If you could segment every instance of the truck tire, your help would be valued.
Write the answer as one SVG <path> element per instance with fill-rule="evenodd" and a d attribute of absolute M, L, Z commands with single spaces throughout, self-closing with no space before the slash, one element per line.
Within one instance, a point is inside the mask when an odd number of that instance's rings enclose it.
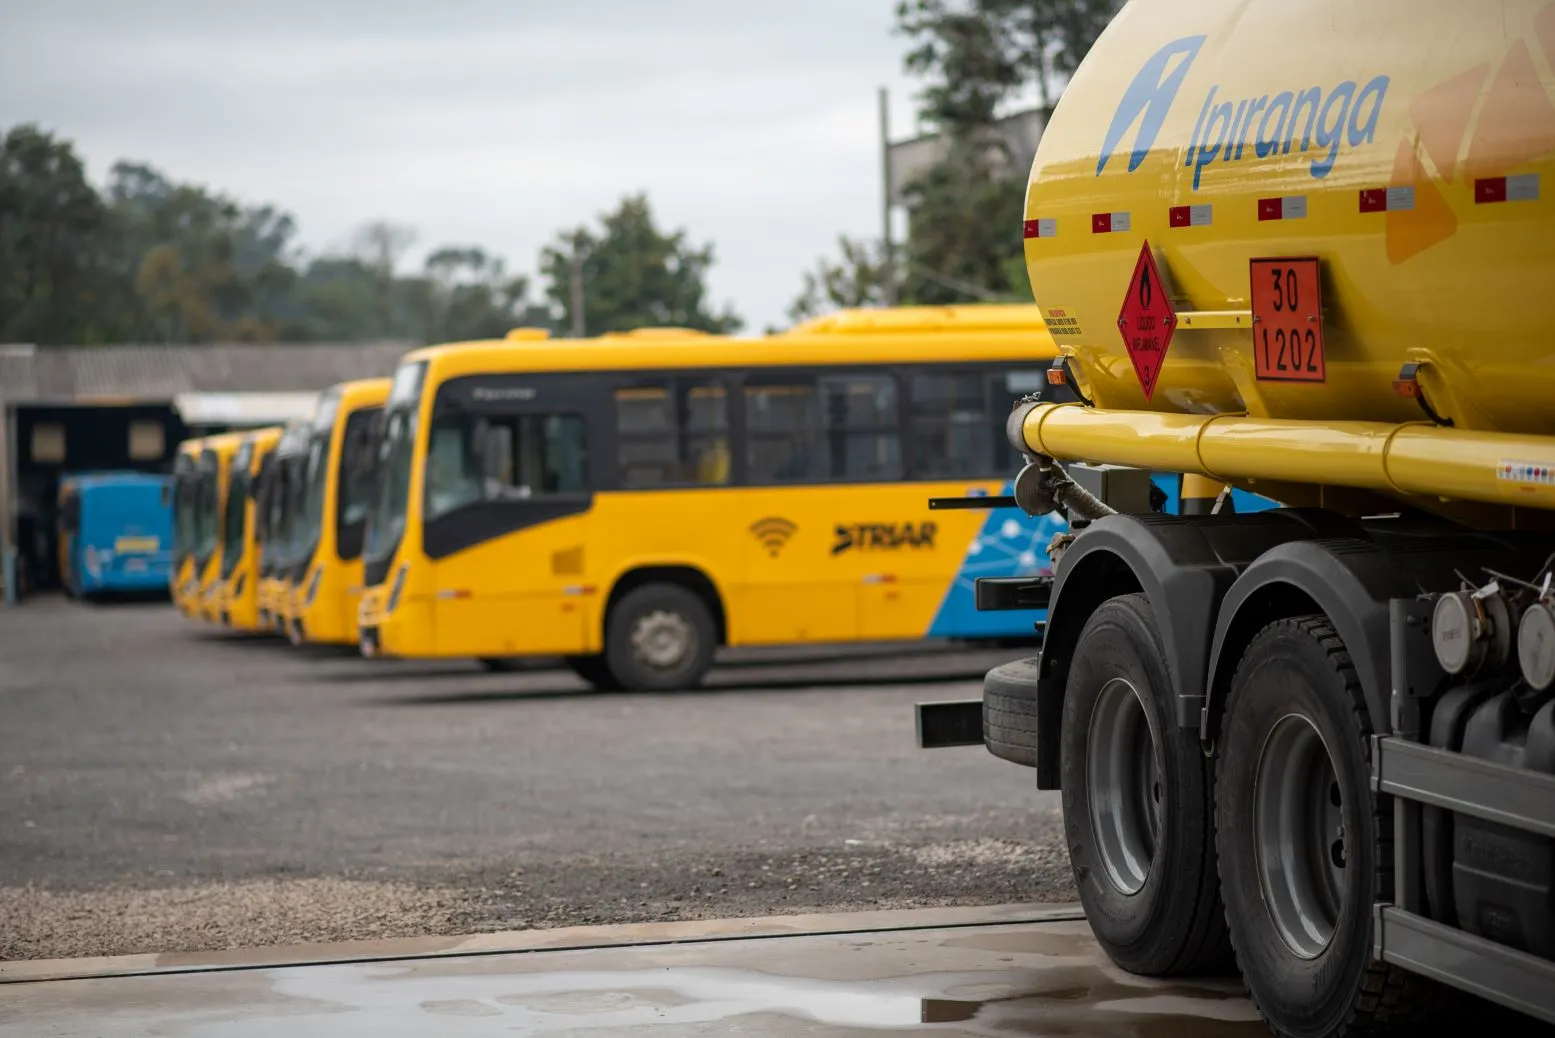
<path fill-rule="evenodd" d="M 1325 617 L 1313 615 L 1272 622 L 1253 639 L 1236 670 L 1220 727 L 1215 816 L 1218 859 L 1230 936 L 1251 997 L 1272 1030 L 1285 1038 L 1352 1035 L 1408 1023 L 1442 1009 L 1448 994 L 1444 987 L 1373 959 L 1373 903 L 1392 898 L 1392 809 L 1369 791 L 1369 737 L 1371 730 L 1362 689 L 1346 648 Z"/>
<path fill-rule="evenodd" d="M 605 655 L 601 653 L 588 655 L 573 655 L 564 657 L 564 663 L 575 675 L 599 691 L 612 691 L 620 689 L 620 683 L 611 671 Z"/>
<path fill-rule="evenodd" d="M 698 595 L 683 586 L 670 583 L 652 583 L 631 590 L 611 609 L 606 623 L 605 658 L 609 671 L 626 691 L 665 691 L 692 688 L 699 684 L 711 665 L 716 647 L 716 628 L 708 607 Z"/>
<path fill-rule="evenodd" d="M 985 745 L 996 757 L 1030 767 L 1036 766 L 1037 742 L 1037 690 L 1040 662 L 1034 658 L 1018 660 L 996 667 L 985 676 L 983 699 L 983 732 Z"/>
<path fill-rule="evenodd" d="M 1149 601 L 1140 593 L 1109 599 L 1089 618 L 1077 643 L 1066 685 L 1061 734 L 1061 781 L 1065 828 L 1074 880 L 1094 935 L 1113 962 L 1131 973 L 1155 977 L 1221 971 L 1230 959 L 1214 859 L 1211 771 L 1194 731 L 1176 726 L 1163 644 Z"/>

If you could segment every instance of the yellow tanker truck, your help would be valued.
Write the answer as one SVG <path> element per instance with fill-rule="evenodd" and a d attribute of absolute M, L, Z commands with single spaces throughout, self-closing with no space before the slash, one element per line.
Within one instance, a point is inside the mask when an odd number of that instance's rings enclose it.
<path fill-rule="evenodd" d="M 1555 181 L 1555 3 L 1550 0 L 1131 0 L 1095 44 L 1057 107 L 1032 166 L 1023 228 L 1030 281 L 1062 352 L 1048 378 L 1078 402 L 1020 402 L 1006 432 L 1026 460 L 1009 503 L 1070 520 L 1051 548 L 1053 576 L 980 582 L 979 608 L 1048 609 L 1041 655 L 990 671 L 981 701 L 919 705 L 922 746 L 984 744 L 997 756 L 1035 769 L 1038 789 L 1061 789 L 1073 876 L 1098 942 L 1122 969 L 1158 977 L 1236 965 L 1272 1030 L 1290 1036 L 1361 1034 L 1426 1013 L 1465 990 L 1555 1024 Z M 1134 470 L 1180 472 L 1266 496 L 1286 506 L 1257 514 L 1161 515 L 1108 503 Z M 936 507 L 989 507 L 1005 500 L 936 501 Z"/>

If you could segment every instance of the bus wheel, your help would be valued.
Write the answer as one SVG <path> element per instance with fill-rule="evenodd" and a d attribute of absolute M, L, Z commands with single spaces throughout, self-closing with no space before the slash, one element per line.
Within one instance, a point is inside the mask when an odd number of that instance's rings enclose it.
<path fill-rule="evenodd" d="M 657 582 L 633 589 L 611 610 L 607 622 L 605 658 L 609 669 L 624 689 L 632 691 L 660 691 L 696 687 L 710 667 L 715 650 L 716 631 L 711 613 L 699 596 L 682 586 Z"/>
<path fill-rule="evenodd" d="M 1220 728 L 1215 818 L 1219 866 L 1231 939 L 1251 997 L 1275 1033 L 1284 1036 L 1341 1035 L 1399 1023 L 1436 1001 L 1437 986 L 1373 959 L 1373 903 L 1391 898 L 1392 842 L 1391 810 L 1369 791 L 1368 740 L 1371 731 L 1361 685 L 1343 643 L 1322 615 L 1280 620 L 1264 628 L 1249 645 L 1233 678 Z"/>
<path fill-rule="evenodd" d="M 599 691 L 614 691 L 622 687 L 611 671 L 605 653 L 588 655 L 572 655 L 564 658 L 564 663 L 578 677 Z"/>
<path fill-rule="evenodd" d="M 1162 976 L 1218 970 L 1230 963 L 1213 854 L 1210 774 L 1195 731 L 1176 727 L 1163 643 L 1146 596 L 1132 593 L 1105 602 L 1089 619 L 1076 646 L 1066 685 L 1060 740 L 1063 813 L 1072 871 L 1089 924 L 1106 953 L 1121 968 L 1140 975 Z"/>

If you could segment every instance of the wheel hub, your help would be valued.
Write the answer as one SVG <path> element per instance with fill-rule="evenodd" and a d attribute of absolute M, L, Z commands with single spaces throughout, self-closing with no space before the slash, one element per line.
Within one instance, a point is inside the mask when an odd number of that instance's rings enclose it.
<path fill-rule="evenodd" d="M 1145 886 L 1158 843 L 1165 800 L 1157 742 L 1138 690 L 1126 679 L 1114 678 L 1104 686 L 1093 709 L 1087 737 L 1087 773 L 1092 824 L 1103 869 L 1114 886 L 1128 896 L 1136 894 Z"/>
<path fill-rule="evenodd" d="M 1319 732 L 1308 717 L 1292 714 L 1281 718 L 1270 731 L 1259 756 L 1254 787 L 1254 826 L 1260 887 L 1276 928 L 1292 952 L 1305 959 L 1314 959 L 1328 947 L 1337 926 L 1348 859 L 1342 795 L 1334 765 Z"/>
<path fill-rule="evenodd" d="M 632 644 L 638 658 L 655 669 L 671 669 L 691 655 L 695 637 L 691 624 L 679 614 L 659 609 L 641 618 L 633 629 Z"/>

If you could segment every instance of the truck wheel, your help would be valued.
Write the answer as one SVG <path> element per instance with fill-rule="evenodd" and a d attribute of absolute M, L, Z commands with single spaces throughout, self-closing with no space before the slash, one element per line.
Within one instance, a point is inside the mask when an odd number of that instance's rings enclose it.
<path fill-rule="evenodd" d="M 603 653 L 588 655 L 572 655 L 564 658 L 564 663 L 578 677 L 600 691 L 613 691 L 620 688 L 620 684 L 610 670 L 606 657 Z"/>
<path fill-rule="evenodd" d="M 606 632 L 606 664 L 623 688 L 630 691 L 662 691 L 695 687 L 712 664 L 717 633 L 710 612 L 699 596 L 679 585 L 655 582 L 630 591 L 609 613 Z"/>
<path fill-rule="evenodd" d="M 1392 811 L 1369 792 L 1369 720 L 1358 676 L 1341 640 L 1323 616 L 1307 616 L 1273 622 L 1253 638 L 1234 676 L 1221 723 L 1215 817 L 1219 866 L 1231 940 L 1252 999 L 1275 1034 L 1295 1038 L 1362 1033 L 1372 1026 L 1395 1025 L 1440 1005 L 1443 988 L 1373 959 L 1373 903 L 1392 898 Z"/>
<path fill-rule="evenodd" d="M 1230 964 L 1210 830 L 1212 805 L 1209 767 L 1194 732 L 1176 726 L 1162 640 L 1146 596 L 1133 594 L 1110 599 L 1090 617 L 1076 646 L 1066 685 L 1061 734 L 1061 780 L 1065 827 L 1072 869 L 1086 916 L 1099 943 L 1116 965 L 1130 972 L 1151 977 L 1217 971 Z"/>

